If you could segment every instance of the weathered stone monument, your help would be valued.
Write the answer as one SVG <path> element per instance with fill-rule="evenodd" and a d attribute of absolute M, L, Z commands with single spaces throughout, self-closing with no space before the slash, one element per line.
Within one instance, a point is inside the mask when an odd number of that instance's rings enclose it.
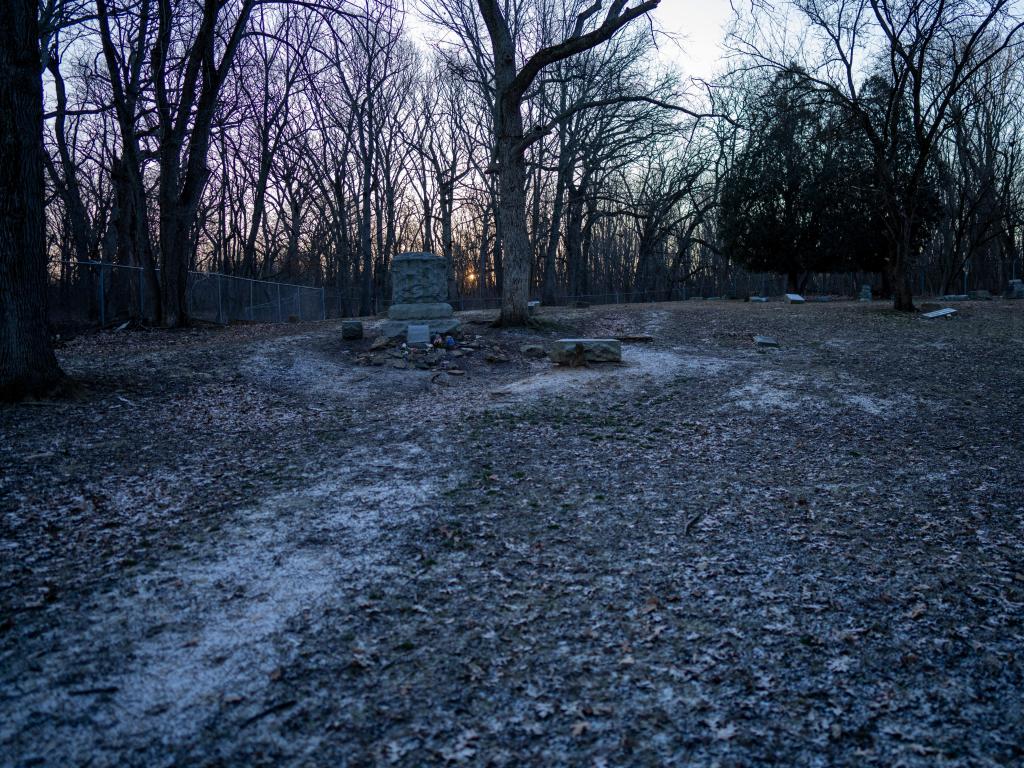
<path fill-rule="evenodd" d="M 865 284 L 861 286 L 859 301 L 864 302 L 871 302 L 873 297 L 872 296 L 872 289 L 870 284 Z"/>
<path fill-rule="evenodd" d="M 410 324 L 427 325 L 431 335 L 450 333 L 460 328 L 452 307 L 447 301 L 447 269 L 445 259 L 429 253 L 416 252 L 400 254 L 392 261 L 392 301 L 388 313 L 389 320 L 383 326 L 383 334 L 390 338 L 405 336 Z"/>

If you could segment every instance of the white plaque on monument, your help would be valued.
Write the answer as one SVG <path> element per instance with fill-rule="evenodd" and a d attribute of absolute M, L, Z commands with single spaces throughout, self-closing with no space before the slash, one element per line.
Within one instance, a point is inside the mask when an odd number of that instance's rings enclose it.
<path fill-rule="evenodd" d="M 407 344 L 411 345 L 417 344 L 430 345 L 430 332 L 429 325 L 413 324 L 407 325 Z"/>

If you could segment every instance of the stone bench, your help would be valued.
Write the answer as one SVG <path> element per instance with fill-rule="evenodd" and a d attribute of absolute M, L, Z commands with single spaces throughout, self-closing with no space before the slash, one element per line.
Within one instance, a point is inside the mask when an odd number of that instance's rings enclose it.
<path fill-rule="evenodd" d="M 557 364 L 568 365 L 576 365 L 594 362 L 621 362 L 621 342 L 616 339 L 570 339 L 558 339 L 552 345 L 549 351 L 550 359 Z"/>

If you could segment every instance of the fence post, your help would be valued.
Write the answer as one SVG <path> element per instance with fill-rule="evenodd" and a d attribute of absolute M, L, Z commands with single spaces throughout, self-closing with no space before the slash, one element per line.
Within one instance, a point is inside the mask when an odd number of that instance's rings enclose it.
<path fill-rule="evenodd" d="M 321 320 L 326 320 L 326 308 L 325 291 L 325 287 L 321 287 L 320 291 L 321 293 Z"/>
<path fill-rule="evenodd" d="M 139 297 L 140 319 L 140 323 L 145 320 L 145 289 L 144 268 L 139 268 L 138 272 L 139 284 Z"/>
<path fill-rule="evenodd" d="M 223 276 L 221 273 L 217 273 L 218 310 L 218 322 L 223 325 L 226 324 L 224 317 L 223 310 L 222 285 L 223 279 L 222 281 Z"/>
<path fill-rule="evenodd" d="M 278 323 L 282 322 L 282 316 L 281 293 L 281 285 L 279 282 L 276 284 L 277 304 L 277 321 Z"/>
<path fill-rule="evenodd" d="M 249 311 L 249 318 L 250 322 L 254 321 L 253 292 L 254 281 L 250 277 L 249 282 L 250 282 Z"/>
<path fill-rule="evenodd" d="M 99 268 L 98 295 L 99 306 L 100 324 L 101 328 L 106 326 L 105 311 L 105 297 L 104 274 L 104 265 L 101 261 Z"/>

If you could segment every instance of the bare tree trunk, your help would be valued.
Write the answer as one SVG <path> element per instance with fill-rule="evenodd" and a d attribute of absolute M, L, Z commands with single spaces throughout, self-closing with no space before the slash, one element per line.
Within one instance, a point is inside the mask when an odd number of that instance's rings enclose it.
<path fill-rule="evenodd" d="M 554 304 L 557 286 L 556 259 L 560 233 L 567 177 L 572 172 L 572 165 L 567 162 L 563 140 L 559 160 L 559 166 L 550 224 L 549 234 L 544 255 L 544 266 L 542 298 L 544 304 Z"/>
<path fill-rule="evenodd" d="M 903 220 L 899 239 L 894 250 L 894 257 L 891 262 L 892 276 L 891 274 L 894 300 L 894 310 L 911 312 L 915 310 L 913 302 L 912 274 L 913 254 L 913 239 L 912 224 L 908 219 Z"/>
<path fill-rule="evenodd" d="M 38 31 L 37 4 L 32 0 L 12 0 L 5 7 L 4 19 L 0 27 L 0 400 L 16 400 L 28 395 L 46 394 L 64 378 L 49 343 L 46 321 L 46 271 L 43 162 L 42 86 Z"/>
<path fill-rule="evenodd" d="M 495 109 L 495 130 L 499 181 L 498 223 L 500 228 L 503 266 L 501 323 L 507 325 L 523 325 L 528 319 L 530 248 L 526 215 L 525 174 L 525 159 L 517 145 L 523 140 L 523 123 L 518 99 L 514 104 L 499 99 Z M 515 76 L 514 66 L 503 76 L 497 74 L 499 94 L 502 92 L 502 79 Z"/>

